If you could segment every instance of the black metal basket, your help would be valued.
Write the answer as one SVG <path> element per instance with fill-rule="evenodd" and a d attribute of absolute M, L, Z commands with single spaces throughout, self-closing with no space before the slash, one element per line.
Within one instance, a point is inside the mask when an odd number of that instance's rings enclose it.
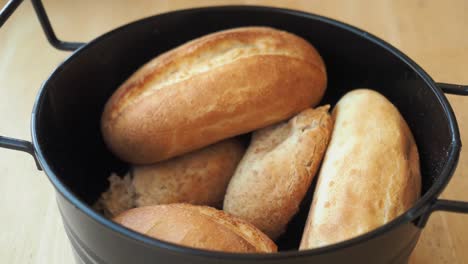
<path fill-rule="evenodd" d="M 435 211 L 446 211 L 468 213 L 468 202 L 441 200 L 438 196 L 450 180 L 458 161 L 461 145 L 457 122 L 444 92 L 468 96 L 468 87 L 434 82 L 427 73 L 409 58 L 389 44 L 366 32 L 335 20 L 303 12 L 268 7 L 242 6 L 210 7 L 171 12 L 136 21 L 105 34 L 87 44 L 61 41 L 55 35 L 40 0 L 31 0 L 49 42 L 57 49 L 75 51 L 46 80 L 38 93 L 31 117 L 32 142 L 0 136 L 0 147 L 28 152 L 36 159 L 38 169 L 43 169 L 56 189 L 59 208 L 78 263 L 248 263 L 252 262 L 281 263 L 406 263 L 429 216 Z M 329 76 L 329 84 L 323 103 L 335 104 L 339 97 L 354 87 L 372 87 L 390 99 L 398 108 L 411 128 L 420 152 L 423 181 L 423 195 L 411 209 L 384 226 L 355 238 L 322 248 L 302 251 L 288 250 L 272 254 L 236 254 L 193 249 L 154 239 L 127 229 L 105 218 L 89 207 L 107 186 L 106 179 L 110 172 L 127 166 L 107 151 L 99 129 L 99 121 L 104 104 L 112 93 L 136 68 L 156 55 L 188 40 L 217 30 L 248 25 L 266 25 L 290 31 L 312 42 L 324 58 Z M 281 249 L 292 249 L 297 246 L 308 209 L 306 205 L 288 227 L 288 231 L 279 242 Z M 0 13 L 0 27 L 4 23 L 23 0 L 11 0 Z"/>

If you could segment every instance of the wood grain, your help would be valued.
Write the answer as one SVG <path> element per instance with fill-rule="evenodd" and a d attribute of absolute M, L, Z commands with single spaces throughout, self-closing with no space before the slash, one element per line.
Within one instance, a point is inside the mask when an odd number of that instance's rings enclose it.
<path fill-rule="evenodd" d="M 436 81 L 468 84 L 468 15 L 468 2 L 463 0 L 443 1 L 366 0 L 348 1 L 331 0 L 263 1 L 190 1 L 186 0 L 166 1 L 143 0 L 139 1 L 91 1 L 52 0 L 44 2 L 58 36 L 65 40 L 86 42 L 116 27 L 140 18 L 172 10 L 197 6 L 236 4 L 270 5 L 307 11 L 337 19 L 364 29 L 384 39 L 403 51 L 423 67 Z M 56 204 L 54 190 L 43 173 L 36 171 L 32 158 L 26 154 L 0 149 L 0 171 L 2 182 L 0 186 L 0 217 L 2 225 L 0 236 L 0 263 L 20 264 L 27 263 L 72 263 L 72 252 L 64 232 Z M 46 41 L 29 1 L 25 1 L 0 31 L 0 130 L 0 134 L 29 140 L 30 113 L 39 86 L 59 63 L 70 54 L 55 50 Z M 468 216 L 448 213 L 436 213 L 431 217 L 418 245 L 411 258 L 410 264 L 452 263 L 457 264 L 468 263 Z M 462 152 L 457 171 L 442 196 L 447 199 L 468 200 L 468 153 L 466 147 Z M 463 141 L 468 141 L 468 98 L 449 96 L 460 126 Z M 5 4 L 6 0 L 0 0 L 0 7 Z"/>

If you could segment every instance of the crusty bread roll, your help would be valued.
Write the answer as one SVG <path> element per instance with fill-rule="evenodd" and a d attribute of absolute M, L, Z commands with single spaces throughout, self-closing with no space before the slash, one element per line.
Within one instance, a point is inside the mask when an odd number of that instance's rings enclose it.
<path fill-rule="evenodd" d="M 287 224 L 296 213 L 318 169 L 329 140 L 333 124 L 328 111 L 329 105 L 315 109 L 306 109 L 288 122 L 281 123 L 253 132 L 252 141 L 229 184 L 224 201 L 224 210 L 243 219 L 248 221 L 267 234 L 270 238 L 275 239 L 285 230 Z"/>
<path fill-rule="evenodd" d="M 110 186 L 108 190 L 102 194 L 95 207 L 107 216 L 112 217 L 124 211 L 134 207 L 174 203 L 186 203 L 221 207 L 228 183 L 245 151 L 244 143 L 238 138 L 231 138 L 190 153 L 151 165 L 139 166 L 133 166 L 130 174 L 121 178 L 113 174 L 109 178 Z"/>
<path fill-rule="evenodd" d="M 210 207 L 185 204 L 170 204 L 135 208 L 127 211 L 116 217 L 114 221 L 123 225 L 133 230 L 155 238 L 190 247 L 219 251 L 234 252 L 276 252 L 278 247 L 264 234 L 252 225 L 236 217 Z"/>
<path fill-rule="evenodd" d="M 186 203 L 218 207 L 222 206 L 222 203 L 229 181 L 233 175 L 237 166 L 245 151 L 245 147 L 239 138 L 232 138 L 189 153 L 166 161 L 159 162 L 153 165 L 133 167 L 133 184 L 136 195 L 136 206 L 140 206 L 175 203 Z"/>
<path fill-rule="evenodd" d="M 264 27 L 245 27 L 218 32 L 199 38 L 155 58 L 142 67 L 118 88 L 106 104 L 101 121 L 101 128 L 104 139 L 111 151 L 124 160 L 134 164 L 150 164 L 176 156 L 208 145 L 226 138 L 252 131 L 288 118 L 305 109 L 318 103 L 324 94 L 326 83 L 326 73 L 324 64 L 319 54 L 307 41 L 295 35 L 286 32 Z"/>
<path fill-rule="evenodd" d="M 390 221 L 410 208 L 420 195 L 421 179 L 418 151 L 410 129 L 396 108 L 385 97 L 374 91 L 363 89 L 359 89 L 348 93 L 337 103 L 332 114 L 335 124 L 331 140 L 322 165 L 309 214 L 301 242 L 300 249 L 306 249 L 320 247 L 339 242 L 361 235 Z"/>

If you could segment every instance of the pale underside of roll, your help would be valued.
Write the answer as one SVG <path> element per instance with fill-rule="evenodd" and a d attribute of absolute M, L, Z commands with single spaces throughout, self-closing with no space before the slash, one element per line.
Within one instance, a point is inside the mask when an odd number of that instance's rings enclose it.
<path fill-rule="evenodd" d="M 381 226 L 399 216 L 408 210 L 420 196 L 421 188 L 421 180 L 418 150 L 411 132 L 405 121 L 397 109 L 385 97 L 374 91 L 363 89 L 351 91 L 340 99 L 334 109 L 332 114 L 335 124 L 330 143 L 323 161 L 309 214 L 302 239 L 300 249 L 304 249 L 320 247 L 343 241 L 365 233 Z"/>

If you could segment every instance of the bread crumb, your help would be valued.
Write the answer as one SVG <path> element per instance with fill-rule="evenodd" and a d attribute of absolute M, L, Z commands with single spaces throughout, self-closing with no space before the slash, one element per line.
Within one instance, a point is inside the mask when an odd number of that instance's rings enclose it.
<path fill-rule="evenodd" d="M 108 218 L 112 218 L 123 212 L 127 210 L 135 207 L 135 192 L 130 174 L 128 172 L 124 177 L 120 177 L 116 174 L 112 173 L 108 179 L 110 186 L 106 192 L 102 193 L 100 197 L 93 207 L 94 209 L 103 214 Z"/>

